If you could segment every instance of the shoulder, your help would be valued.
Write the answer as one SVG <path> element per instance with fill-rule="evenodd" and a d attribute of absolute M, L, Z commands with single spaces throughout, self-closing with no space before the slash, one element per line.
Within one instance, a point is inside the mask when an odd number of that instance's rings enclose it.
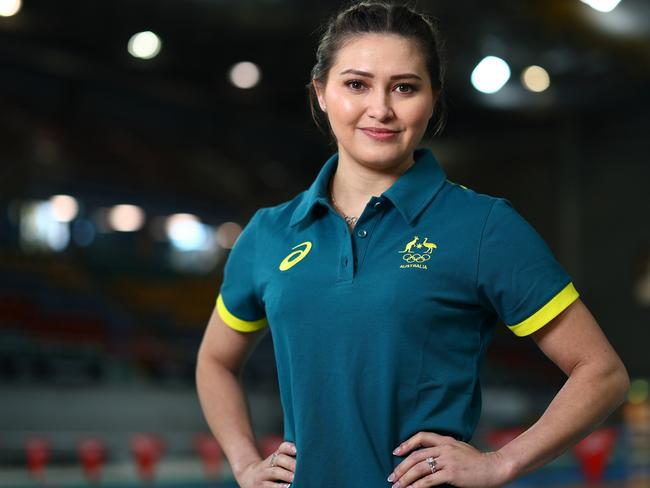
<path fill-rule="evenodd" d="M 507 199 L 503 197 L 480 192 L 456 182 L 446 179 L 441 191 L 443 203 L 453 215 L 462 218 L 474 220 L 480 222 L 484 222 L 491 213 L 500 211 L 505 207 L 513 207 L 511 202 Z"/>
<path fill-rule="evenodd" d="M 447 180 L 443 188 L 444 195 L 443 199 L 447 215 L 453 217 L 454 225 L 462 228 L 469 232 L 479 236 L 481 245 L 492 243 L 503 245 L 504 240 L 510 243 L 518 242 L 523 245 L 530 245 L 534 242 L 540 243 L 544 240 L 532 223 L 522 214 L 508 198 L 479 192 L 454 182 Z"/>

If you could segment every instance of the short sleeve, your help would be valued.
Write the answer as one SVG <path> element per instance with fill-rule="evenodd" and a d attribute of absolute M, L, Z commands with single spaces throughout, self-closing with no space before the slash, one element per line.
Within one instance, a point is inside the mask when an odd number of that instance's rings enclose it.
<path fill-rule="evenodd" d="M 486 218 L 479 247 L 477 282 L 479 299 L 482 304 L 496 313 L 516 336 L 526 336 L 543 327 L 573 302 L 579 295 L 568 273 L 555 257 L 547 244 L 533 227 L 515 210 L 510 202 L 504 198 L 496 198 Z"/>
<path fill-rule="evenodd" d="M 258 245 L 258 230 L 260 209 L 253 216 L 238 237 L 227 258 L 224 268 L 223 279 L 216 303 L 217 310 L 222 320 L 233 329 L 243 332 L 252 332 L 263 328 L 268 325 L 265 310 L 258 294 L 258 289 L 255 284 L 256 252 Z"/>

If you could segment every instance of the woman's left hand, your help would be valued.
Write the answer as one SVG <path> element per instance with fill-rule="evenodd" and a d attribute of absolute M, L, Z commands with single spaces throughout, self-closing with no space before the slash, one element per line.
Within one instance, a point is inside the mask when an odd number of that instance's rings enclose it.
<path fill-rule="evenodd" d="M 416 434 L 401 444 L 395 454 L 401 456 L 408 456 L 391 473 L 394 477 L 390 480 L 395 488 L 426 488 L 447 483 L 456 487 L 469 488 L 485 488 L 498 487 L 509 481 L 505 463 L 499 452 L 481 452 L 469 444 L 449 436 L 445 436 L 430 432 L 421 431 Z M 437 464 L 434 474 L 425 459 L 432 456 Z"/>

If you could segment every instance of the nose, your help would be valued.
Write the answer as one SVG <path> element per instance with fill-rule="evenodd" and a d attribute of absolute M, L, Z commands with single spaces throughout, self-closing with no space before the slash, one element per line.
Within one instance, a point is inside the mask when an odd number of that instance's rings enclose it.
<path fill-rule="evenodd" d="M 379 120 L 384 120 L 389 118 L 393 115 L 393 111 L 390 96 L 382 91 L 377 91 L 369 98 L 368 102 L 367 113 L 369 117 Z"/>

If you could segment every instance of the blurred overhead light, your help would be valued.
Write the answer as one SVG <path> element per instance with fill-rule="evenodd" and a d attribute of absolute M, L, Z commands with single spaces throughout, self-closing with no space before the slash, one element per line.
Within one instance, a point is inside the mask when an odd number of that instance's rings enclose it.
<path fill-rule="evenodd" d="M 116 205 L 109 209 L 107 216 L 108 225 L 115 231 L 128 232 L 137 231 L 143 226 L 145 218 L 144 211 L 138 206 L 126 204 L 119 204 L 121 205 Z"/>
<path fill-rule="evenodd" d="M 237 87 L 243 89 L 248 89 L 258 84 L 261 77 L 260 69 L 257 65 L 251 62 L 246 61 L 237 63 L 230 69 L 229 76 L 231 83 Z"/>
<path fill-rule="evenodd" d="M 493 56 L 487 56 L 475 67 L 471 75 L 471 82 L 474 88 L 481 92 L 489 94 L 498 92 L 503 87 L 510 77 L 511 72 L 509 66 L 503 59 Z"/>
<path fill-rule="evenodd" d="M 70 239 L 70 233 L 67 223 L 60 222 L 55 218 L 51 202 L 49 201 L 35 201 L 22 204 L 20 210 L 20 244 L 23 249 L 27 251 L 63 251 L 67 246 Z"/>
<path fill-rule="evenodd" d="M 128 50 L 131 55 L 137 58 L 144 59 L 150 59 L 156 56 L 161 51 L 161 40 L 156 34 L 150 31 L 144 31 L 135 34 L 131 37 L 128 43 Z"/>
<path fill-rule="evenodd" d="M 0 16 L 4 17 L 8 17 L 13 16 L 19 12 L 22 6 L 22 0 L 0 0 Z"/>
<path fill-rule="evenodd" d="M 200 222 L 198 218 L 194 215 L 186 213 L 178 213 L 168 217 L 166 223 L 166 231 L 169 239 L 173 246 L 182 251 L 188 251 L 201 250 L 205 248 L 209 236 L 213 231 L 206 225 Z"/>
<path fill-rule="evenodd" d="M 617 7 L 621 0 L 581 0 L 581 2 L 586 4 L 598 11 L 606 13 L 610 12 Z"/>
<path fill-rule="evenodd" d="M 53 215 L 56 220 L 60 222 L 70 222 L 78 215 L 78 205 L 77 201 L 74 197 L 67 195 L 55 195 L 49 198 Z"/>
<path fill-rule="evenodd" d="M 525 69 L 522 74 L 522 84 L 529 90 L 535 92 L 544 92 L 550 85 L 550 78 L 547 71 L 542 67 L 533 65 Z"/>

